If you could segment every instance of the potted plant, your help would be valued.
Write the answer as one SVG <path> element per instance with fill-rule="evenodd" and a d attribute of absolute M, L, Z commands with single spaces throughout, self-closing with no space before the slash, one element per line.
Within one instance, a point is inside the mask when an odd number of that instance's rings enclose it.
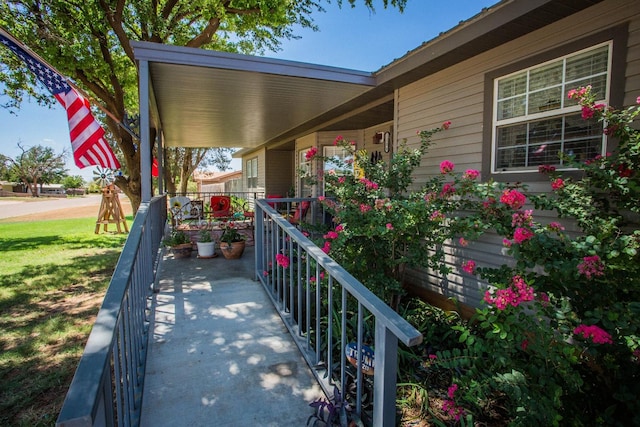
<path fill-rule="evenodd" d="M 199 238 L 197 242 L 198 258 L 213 258 L 216 256 L 215 251 L 215 243 L 213 240 L 210 230 L 205 228 L 200 230 L 199 234 Z"/>
<path fill-rule="evenodd" d="M 235 224 L 236 223 L 230 221 L 223 224 L 223 232 L 220 238 L 220 248 L 222 253 L 226 259 L 236 259 L 243 255 L 245 247 L 245 236 L 240 233 Z"/>
<path fill-rule="evenodd" d="M 179 230 L 174 230 L 170 235 L 163 240 L 163 244 L 168 247 L 170 247 L 175 259 L 184 258 L 190 258 L 192 250 L 192 245 L 190 237 L 183 231 Z"/>

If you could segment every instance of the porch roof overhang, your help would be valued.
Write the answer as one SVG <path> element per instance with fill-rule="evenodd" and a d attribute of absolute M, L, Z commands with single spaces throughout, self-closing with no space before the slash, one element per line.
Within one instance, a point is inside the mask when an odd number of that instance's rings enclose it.
<path fill-rule="evenodd" d="M 343 104 L 371 89 L 376 84 L 372 73 L 326 66 L 207 50 L 172 46 L 146 42 L 132 42 L 137 61 L 148 61 L 150 94 L 152 98 L 152 126 L 161 127 L 165 146 L 184 147 L 255 147 L 278 138 L 299 125 Z"/>
<path fill-rule="evenodd" d="M 566 17 L 598 3 L 603 0 L 529 0 L 525 1 L 503 0 L 373 73 L 305 63 L 146 42 L 132 42 L 136 60 L 148 62 L 151 126 L 162 131 L 164 146 L 201 147 L 241 147 L 244 152 L 260 146 L 280 145 L 311 131 L 361 129 L 393 119 L 394 90 Z"/>

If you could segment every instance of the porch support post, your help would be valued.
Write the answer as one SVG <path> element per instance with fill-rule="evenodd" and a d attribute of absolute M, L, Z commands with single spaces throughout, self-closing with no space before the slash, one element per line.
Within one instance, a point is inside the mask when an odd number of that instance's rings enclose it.
<path fill-rule="evenodd" d="M 396 404 L 397 366 L 397 360 L 398 338 L 376 317 L 375 328 L 375 355 L 376 373 L 374 376 L 373 424 L 377 426 L 391 427 L 395 426 Z"/>
<path fill-rule="evenodd" d="M 139 97 L 140 119 L 140 142 L 139 151 L 141 175 L 141 202 L 150 202 L 152 197 L 151 174 L 151 157 L 149 103 L 150 102 L 149 93 L 149 70 L 148 61 L 142 59 L 139 63 Z"/>
<path fill-rule="evenodd" d="M 163 152 L 164 154 L 163 133 L 161 127 L 157 133 L 157 156 L 158 172 L 158 191 L 160 195 L 164 193 L 164 172 L 163 174 L 164 165 L 163 163 L 164 159 Z"/>

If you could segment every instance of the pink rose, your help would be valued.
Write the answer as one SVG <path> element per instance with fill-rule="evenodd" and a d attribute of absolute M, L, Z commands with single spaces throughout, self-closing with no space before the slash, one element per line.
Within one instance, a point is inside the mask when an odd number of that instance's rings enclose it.
<path fill-rule="evenodd" d="M 469 260 L 464 263 L 463 262 L 462 268 L 464 271 L 470 274 L 473 274 L 474 270 L 475 272 L 476 265 L 475 261 L 471 260 Z"/>
<path fill-rule="evenodd" d="M 454 165 L 451 161 L 447 160 L 444 161 L 440 163 L 440 170 L 442 174 L 446 174 L 452 172 L 454 169 Z"/>
<path fill-rule="evenodd" d="M 514 241 L 519 244 L 520 244 L 530 239 L 534 236 L 534 233 L 530 230 L 527 228 L 519 227 L 515 229 L 514 236 Z"/>
<path fill-rule="evenodd" d="M 556 178 L 551 184 L 552 189 L 555 191 L 563 188 L 564 186 L 564 181 L 560 178 Z"/>
<path fill-rule="evenodd" d="M 471 180 L 475 180 L 479 175 L 480 174 L 479 171 L 473 169 L 470 169 L 466 170 L 463 176 L 463 178 Z"/>

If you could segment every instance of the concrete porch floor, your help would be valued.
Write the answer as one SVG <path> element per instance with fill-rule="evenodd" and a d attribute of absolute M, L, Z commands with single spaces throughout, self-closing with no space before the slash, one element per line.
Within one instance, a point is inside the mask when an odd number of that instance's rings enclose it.
<path fill-rule="evenodd" d="M 248 246 L 240 260 L 226 260 L 217 249 L 218 257 L 213 259 L 197 259 L 195 250 L 190 259 L 177 260 L 166 254 L 160 264 L 158 291 L 154 296 L 140 426 L 304 426 L 313 411 L 308 404 L 324 395 L 260 283 L 253 278 L 254 247 Z"/>

